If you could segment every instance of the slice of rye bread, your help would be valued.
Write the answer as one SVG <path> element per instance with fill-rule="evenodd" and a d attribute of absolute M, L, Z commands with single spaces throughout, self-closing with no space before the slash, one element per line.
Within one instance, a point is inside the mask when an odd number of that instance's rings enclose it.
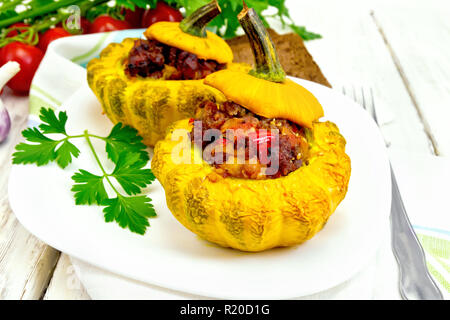
<path fill-rule="evenodd" d="M 293 33 L 281 35 L 270 29 L 269 30 L 270 34 L 276 48 L 281 64 L 288 75 L 316 82 L 329 87 L 331 86 L 306 48 L 301 37 Z M 254 61 L 253 55 L 247 38 L 245 35 L 236 37 L 227 41 L 233 52 L 235 62 L 244 62 L 252 65 Z"/>

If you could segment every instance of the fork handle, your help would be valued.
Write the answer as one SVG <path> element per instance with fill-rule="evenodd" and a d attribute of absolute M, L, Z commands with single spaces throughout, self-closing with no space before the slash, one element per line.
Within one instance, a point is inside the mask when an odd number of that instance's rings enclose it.
<path fill-rule="evenodd" d="M 400 292 L 403 299 L 412 300 L 443 300 L 442 294 L 430 275 L 426 266 L 426 262 L 424 252 L 407 216 L 394 173 L 391 165 L 392 191 L 392 201 L 390 219 L 391 223 L 392 245 L 393 252 L 399 266 L 400 278 Z"/>

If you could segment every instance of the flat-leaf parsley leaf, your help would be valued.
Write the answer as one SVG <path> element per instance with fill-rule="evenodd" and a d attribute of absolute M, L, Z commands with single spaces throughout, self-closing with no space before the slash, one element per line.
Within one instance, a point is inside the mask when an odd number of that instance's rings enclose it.
<path fill-rule="evenodd" d="M 142 142 L 142 137 L 140 137 L 135 129 L 129 126 L 124 126 L 123 127 L 121 123 L 117 123 L 113 128 L 110 134 L 104 139 L 106 143 L 106 151 L 109 157 L 112 161 L 116 163 L 118 161 L 119 155 L 124 149 L 133 152 L 138 153 L 143 161 L 147 162 L 150 159 L 146 150 L 146 146 Z"/>
<path fill-rule="evenodd" d="M 108 197 L 108 196 L 103 183 L 104 178 L 103 176 L 95 175 L 85 170 L 81 169 L 76 173 L 72 177 L 76 184 L 74 184 L 71 190 L 74 192 L 75 201 L 77 205 L 88 204 L 90 205 L 95 204 L 102 204 Z"/>
<path fill-rule="evenodd" d="M 155 176 L 150 169 L 143 169 L 146 163 L 140 159 L 140 155 L 135 153 L 121 153 L 119 157 L 114 170 L 111 175 L 117 180 L 125 191 L 127 193 L 130 195 L 138 194 L 142 188 L 146 187 L 150 183 L 155 180 Z"/>
<path fill-rule="evenodd" d="M 105 217 L 106 222 L 116 221 L 122 228 L 128 228 L 133 232 L 140 234 L 144 234 L 147 226 L 149 226 L 148 218 L 156 216 L 156 213 L 148 197 L 142 196 L 137 196 L 127 197 L 119 196 L 116 198 L 105 200 L 104 204 L 107 205 L 104 209 Z"/>
<path fill-rule="evenodd" d="M 73 175 L 72 179 L 75 183 L 71 190 L 74 194 L 76 205 L 96 205 L 105 206 L 103 210 L 106 222 L 116 221 L 123 228 L 127 228 L 133 232 L 143 235 L 149 225 L 148 218 L 157 216 L 150 198 L 144 195 L 139 195 L 146 186 L 154 181 L 155 177 L 150 169 L 144 168 L 148 162 L 149 158 L 146 148 L 136 130 L 128 126 L 124 126 L 120 123 L 116 124 L 106 138 L 91 134 L 87 130 L 81 135 L 68 135 L 66 131 L 66 123 L 68 119 L 66 112 L 59 112 L 58 117 L 53 110 L 42 108 L 40 112 L 40 119 L 44 122 L 37 127 L 25 129 L 22 133 L 27 142 L 19 143 L 13 156 L 13 164 L 34 164 L 41 166 L 55 161 L 61 168 L 67 167 L 72 161 L 73 157 L 77 158 L 81 151 L 69 140 L 77 138 L 84 138 L 88 145 L 102 174 L 97 174 L 81 169 Z M 92 143 L 91 138 L 102 139 L 105 143 L 105 150 L 108 156 L 115 165 L 114 169 L 110 174 L 106 171 Z M 47 137 L 46 134 L 59 135 L 59 139 Z M 124 195 L 119 187 L 123 188 Z M 112 197 L 108 195 L 115 193 Z"/>

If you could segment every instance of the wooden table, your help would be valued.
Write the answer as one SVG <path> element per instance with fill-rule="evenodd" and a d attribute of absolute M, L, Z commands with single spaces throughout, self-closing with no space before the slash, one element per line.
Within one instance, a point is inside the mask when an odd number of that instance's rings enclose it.
<path fill-rule="evenodd" d="M 362 87 L 373 89 L 377 104 L 388 108 L 394 117 L 380 129 L 392 148 L 397 148 L 409 152 L 450 156 L 450 2 L 446 0 L 348 1 L 319 0 L 311 1 L 287 0 L 294 21 L 322 34 L 323 39 L 306 43 L 308 48 L 334 88 L 352 87 L 358 90 Z M 30 234 L 18 223 L 9 207 L 7 193 L 8 176 L 11 165 L 10 157 L 23 129 L 26 125 L 28 108 L 26 97 L 12 97 L 7 90 L 3 96 L 13 121 L 13 127 L 8 140 L 0 146 L 0 299 L 89 299 L 88 295 L 79 282 L 68 257 L 43 243 Z"/>

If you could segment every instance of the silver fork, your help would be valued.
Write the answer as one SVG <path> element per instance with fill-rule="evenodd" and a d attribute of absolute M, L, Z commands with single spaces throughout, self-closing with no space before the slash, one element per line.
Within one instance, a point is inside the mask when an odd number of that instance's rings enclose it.
<path fill-rule="evenodd" d="M 398 263 L 400 276 L 399 283 L 400 293 L 403 299 L 410 300 L 442 300 L 443 296 L 427 269 L 424 251 L 412 227 L 407 215 L 393 170 L 390 164 L 392 187 L 392 200 L 390 217 L 391 229 L 392 249 Z M 374 101 L 374 97 L 372 89 L 368 92 L 362 88 L 358 89 L 353 86 L 342 88 L 343 93 L 351 97 L 363 107 L 373 118 L 379 127 L 379 124 Z"/>

